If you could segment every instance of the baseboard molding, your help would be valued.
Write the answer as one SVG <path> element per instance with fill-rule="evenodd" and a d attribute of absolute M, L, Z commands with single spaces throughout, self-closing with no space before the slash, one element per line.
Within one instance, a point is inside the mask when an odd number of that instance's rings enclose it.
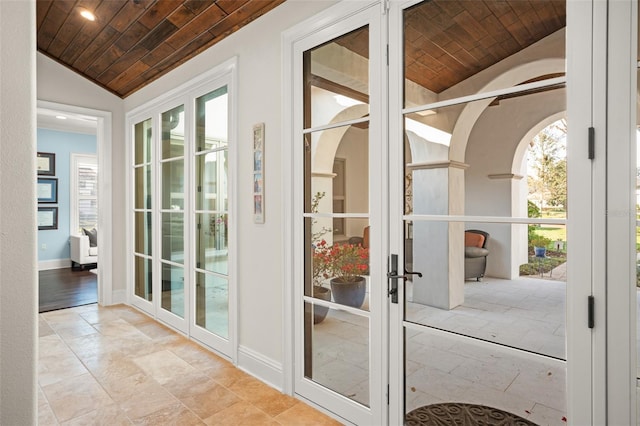
<path fill-rule="evenodd" d="M 68 259 L 58 259 L 43 261 L 38 261 L 38 269 L 39 271 L 56 269 L 71 268 L 71 260 L 67 258 Z"/>
<path fill-rule="evenodd" d="M 242 370 L 252 375 L 271 386 L 282 392 L 284 388 L 284 377 L 282 364 L 274 360 L 268 358 L 255 351 L 245 347 L 241 346 L 238 349 L 238 360 L 237 367 Z"/>

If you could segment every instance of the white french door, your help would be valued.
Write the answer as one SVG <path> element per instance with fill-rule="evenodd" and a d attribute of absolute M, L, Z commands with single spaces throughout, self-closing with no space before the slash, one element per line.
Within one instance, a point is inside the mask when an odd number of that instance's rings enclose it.
<path fill-rule="evenodd" d="M 594 278 L 604 270 L 592 240 L 599 237 L 583 230 L 596 228 L 599 184 L 593 178 L 604 171 L 604 157 L 589 159 L 587 134 L 598 111 L 592 90 L 592 58 L 599 53 L 582 35 L 592 33 L 592 5 L 560 2 L 510 2 L 488 0 L 480 2 L 392 2 L 390 14 L 390 134 L 390 253 L 399 255 L 390 284 L 398 299 L 390 304 L 390 423 L 454 419 L 457 414 L 473 422 L 492 416 L 508 419 L 524 418 L 540 424 L 596 424 L 605 417 L 604 397 L 593 391 L 604 386 L 604 377 L 597 374 L 604 369 L 604 285 Z M 589 299 L 594 296 L 599 328 L 589 328 Z M 552 175 L 559 186 L 543 187 L 552 170 L 564 172 Z M 533 246 L 544 246 L 551 253 L 539 255 Z M 533 218 L 530 199 L 540 199 Z"/>
<path fill-rule="evenodd" d="M 380 3 L 346 2 L 332 9 L 345 17 L 317 31 L 304 26 L 286 36 L 293 39 L 289 53 L 295 64 L 291 71 L 295 94 L 292 115 L 293 136 L 290 153 L 293 166 L 292 175 L 284 180 L 292 183 L 292 245 L 293 273 L 295 353 L 294 391 L 299 395 L 328 408 L 344 419 L 359 424 L 375 424 L 386 416 L 386 381 L 381 373 L 386 369 L 386 344 L 382 341 L 386 300 L 385 265 L 369 259 L 382 259 L 386 244 L 386 171 L 384 108 L 384 43 L 383 20 Z"/>
<path fill-rule="evenodd" d="M 292 82 L 285 128 L 291 129 L 290 160 L 294 167 L 284 178 L 290 183 L 290 286 L 293 296 L 294 392 L 355 424 L 401 424 L 429 405 L 468 411 L 475 406 L 545 424 L 602 424 L 606 419 L 604 251 L 597 244 L 603 242 L 605 156 L 589 157 L 589 128 L 604 129 L 602 66 L 605 60 L 606 5 L 600 3 L 552 1 L 434 1 L 357 4 L 344 2 L 285 33 L 285 82 Z M 346 269 L 359 269 L 367 282 L 364 302 L 345 302 L 334 279 Z M 528 191 L 542 180 L 540 169 L 527 169 L 527 158 L 542 150 L 561 185 Z M 529 216 L 528 192 L 540 197 L 537 217 Z M 550 253 L 537 256 L 532 243 L 541 239 Z M 360 256 L 339 264 L 342 254 L 351 247 Z M 555 149 L 552 160 L 543 150 L 551 144 Z M 464 240 L 475 229 L 474 243 Z M 594 150 L 603 148 L 596 138 Z"/>
<path fill-rule="evenodd" d="M 131 131 L 131 223 L 131 303 L 173 328 L 235 360 L 235 299 L 235 219 L 235 166 L 236 150 L 234 124 L 235 60 L 230 60 L 153 104 L 146 105 L 129 114 L 128 121 Z"/>

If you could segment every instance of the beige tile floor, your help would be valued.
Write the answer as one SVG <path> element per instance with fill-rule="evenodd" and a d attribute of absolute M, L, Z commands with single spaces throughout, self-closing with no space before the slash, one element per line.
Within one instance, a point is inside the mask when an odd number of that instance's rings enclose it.
<path fill-rule="evenodd" d="M 338 425 L 339 423 L 302 402 L 281 393 L 253 377 L 237 369 L 231 364 L 128 306 L 100 307 L 97 304 L 39 314 L 38 416 L 40 425 L 325 425 Z"/>

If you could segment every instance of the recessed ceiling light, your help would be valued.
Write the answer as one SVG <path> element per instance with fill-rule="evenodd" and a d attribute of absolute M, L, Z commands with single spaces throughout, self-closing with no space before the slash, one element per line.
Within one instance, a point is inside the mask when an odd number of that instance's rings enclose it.
<path fill-rule="evenodd" d="M 81 9 L 80 12 L 81 16 L 88 20 L 93 21 L 97 20 L 96 19 L 96 16 L 91 12 L 85 9 Z"/>
<path fill-rule="evenodd" d="M 66 120 L 67 118 L 66 116 L 58 115 L 56 115 L 56 118 L 62 120 Z"/>

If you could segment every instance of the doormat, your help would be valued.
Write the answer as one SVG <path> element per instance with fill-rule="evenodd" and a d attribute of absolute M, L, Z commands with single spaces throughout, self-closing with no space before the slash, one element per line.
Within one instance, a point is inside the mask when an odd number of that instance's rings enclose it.
<path fill-rule="evenodd" d="M 461 425 L 524 426 L 537 426 L 536 424 L 517 415 L 498 409 L 486 406 L 480 405 L 461 403 L 439 403 L 420 407 L 406 414 L 405 425 L 414 426 L 430 426 Z"/>

